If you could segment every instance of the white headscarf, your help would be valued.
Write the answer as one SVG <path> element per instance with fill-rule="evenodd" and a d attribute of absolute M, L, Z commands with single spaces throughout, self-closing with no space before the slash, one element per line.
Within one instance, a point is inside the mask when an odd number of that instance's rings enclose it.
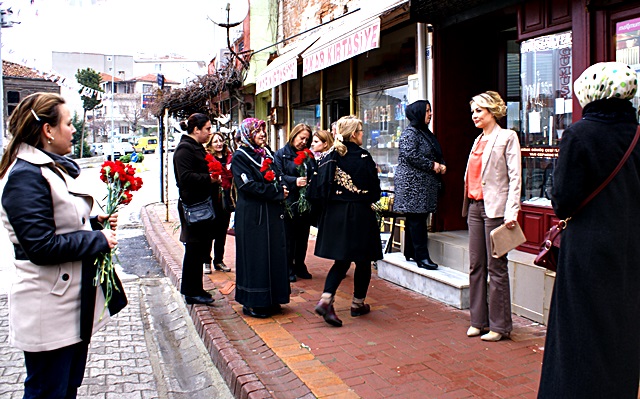
<path fill-rule="evenodd" d="M 628 65 L 618 62 L 601 62 L 593 65 L 587 68 L 574 83 L 574 91 L 582 107 L 596 100 L 612 98 L 627 99 L 633 98 L 637 90 L 637 78 L 636 74 Z"/>

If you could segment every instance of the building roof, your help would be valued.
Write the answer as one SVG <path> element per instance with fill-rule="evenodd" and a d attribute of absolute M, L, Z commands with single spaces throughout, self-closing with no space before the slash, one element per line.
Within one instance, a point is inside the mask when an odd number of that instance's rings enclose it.
<path fill-rule="evenodd" d="M 139 82 L 149 82 L 156 83 L 157 81 L 157 74 L 149 74 L 142 76 L 133 78 L 129 80 L 135 82 L 141 81 Z M 165 84 L 172 84 L 176 85 L 180 84 L 179 82 L 168 80 L 170 79 L 165 78 Z"/>
<path fill-rule="evenodd" d="M 41 74 L 26 66 L 15 63 L 10 61 L 2 60 L 2 72 L 3 76 L 8 77 L 28 78 L 35 79 L 40 79 L 47 80 L 47 78 Z"/>
<path fill-rule="evenodd" d="M 102 72 L 100 72 L 101 81 L 104 82 L 110 82 L 112 79 L 112 75 Z M 113 81 L 115 82 L 119 82 L 123 81 L 123 80 L 117 77 L 113 76 Z"/>

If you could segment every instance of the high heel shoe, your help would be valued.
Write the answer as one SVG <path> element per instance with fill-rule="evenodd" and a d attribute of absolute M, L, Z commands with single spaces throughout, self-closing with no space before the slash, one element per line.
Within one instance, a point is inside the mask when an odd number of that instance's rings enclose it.
<path fill-rule="evenodd" d="M 489 330 L 485 328 L 481 329 L 472 326 L 471 325 L 467 331 L 467 336 L 470 337 L 474 337 L 479 336 L 484 333 L 487 333 L 488 331 Z"/>
<path fill-rule="evenodd" d="M 428 258 L 420 261 L 416 260 L 416 263 L 419 268 L 421 268 L 429 270 L 436 270 L 438 267 L 438 265 L 429 259 Z"/>
<path fill-rule="evenodd" d="M 321 299 L 318 303 L 315 308 L 315 312 L 323 317 L 324 321 L 329 324 L 336 327 L 341 327 L 343 323 L 337 316 L 334 309 L 333 304 L 333 300 L 327 302 Z"/>
<path fill-rule="evenodd" d="M 503 338 L 503 334 L 492 331 L 489 331 L 488 333 L 481 336 L 481 340 L 489 342 L 495 342 L 499 341 Z"/>

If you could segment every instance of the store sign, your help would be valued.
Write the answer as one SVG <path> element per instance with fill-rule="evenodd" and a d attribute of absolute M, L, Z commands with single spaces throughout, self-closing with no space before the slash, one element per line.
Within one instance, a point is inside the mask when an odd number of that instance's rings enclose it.
<path fill-rule="evenodd" d="M 559 153 L 559 147 L 521 147 L 521 154 L 523 157 L 536 158 L 557 158 Z"/>
<path fill-rule="evenodd" d="M 316 48 L 311 48 L 308 53 L 303 53 L 303 77 L 310 74 L 349 59 L 355 56 L 379 47 L 380 45 L 380 17 L 350 32 Z"/>
<path fill-rule="evenodd" d="M 274 67 L 269 66 L 258 76 L 256 84 L 256 92 L 259 93 L 268 90 L 289 80 L 297 79 L 297 57 L 292 57 L 291 59 Z M 277 60 L 273 62 L 277 62 Z"/>

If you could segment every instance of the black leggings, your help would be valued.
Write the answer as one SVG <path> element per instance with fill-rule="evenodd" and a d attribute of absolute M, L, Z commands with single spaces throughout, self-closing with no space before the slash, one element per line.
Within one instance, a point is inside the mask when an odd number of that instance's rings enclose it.
<path fill-rule="evenodd" d="M 354 297 L 360 299 L 366 298 L 367 293 L 371 277 L 371 261 L 356 261 L 355 264 L 356 264 L 354 276 Z M 324 288 L 324 292 L 328 293 L 335 294 L 343 278 L 349 269 L 352 262 L 350 261 L 340 261 L 336 260 L 328 273 Z"/>

